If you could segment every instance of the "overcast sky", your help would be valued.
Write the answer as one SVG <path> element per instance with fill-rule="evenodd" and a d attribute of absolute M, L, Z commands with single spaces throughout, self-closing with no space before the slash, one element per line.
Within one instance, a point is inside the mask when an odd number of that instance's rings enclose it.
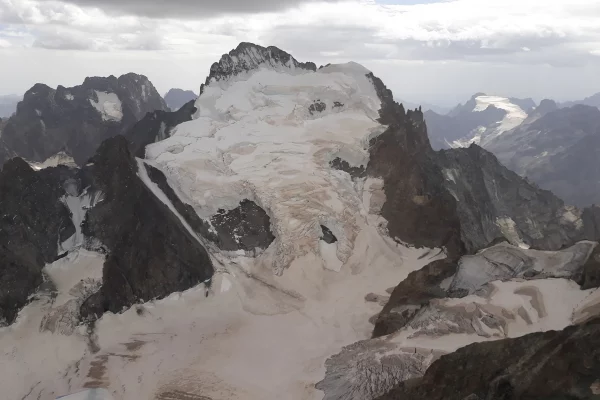
<path fill-rule="evenodd" d="M 267 46 L 274 45 L 291 53 L 296 59 L 321 64 L 353 60 L 368 67 L 391 88 L 398 99 L 447 105 L 463 101 L 477 91 L 517 97 L 552 98 L 559 100 L 578 99 L 600 91 L 600 0 L 369 0 L 359 1 L 261 0 L 0 0 L 0 94 L 22 93 L 35 83 L 70 86 L 81 83 L 86 76 L 103 76 L 134 72 L 147 75 L 163 95 L 171 86 L 197 91 L 212 64 L 243 40 Z"/>

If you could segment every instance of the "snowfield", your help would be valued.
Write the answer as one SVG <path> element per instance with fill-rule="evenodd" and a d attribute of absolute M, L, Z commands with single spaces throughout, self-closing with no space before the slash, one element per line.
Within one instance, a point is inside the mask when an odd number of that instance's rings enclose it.
<path fill-rule="evenodd" d="M 115 121 L 120 122 L 123 117 L 122 104 L 117 94 L 115 93 L 110 93 L 99 91 L 95 91 L 98 101 L 91 99 L 89 100 L 92 105 L 99 112 L 102 117 L 103 121 Z"/>

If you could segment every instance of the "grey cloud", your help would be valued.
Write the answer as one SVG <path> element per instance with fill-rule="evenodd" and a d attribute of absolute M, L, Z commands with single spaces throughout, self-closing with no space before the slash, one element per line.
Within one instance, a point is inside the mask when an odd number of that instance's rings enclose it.
<path fill-rule="evenodd" d="M 131 34 L 123 35 L 113 38 L 113 43 L 117 48 L 125 50 L 133 50 L 150 51 L 165 50 L 166 48 L 160 35 L 153 33 L 146 33 L 144 34 Z"/>
<path fill-rule="evenodd" d="M 67 2 L 81 6 L 98 8 L 106 12 L 116 14 L 124 13 L 130 15 L 135 15 L 154 18 L 170 18 L 193 19 L 211 17 L 222 14 L 241 14 L 278 11 L 308 3 L 321 2 L 336 2 L 340 0 L 148 0 L 64 0 Z M 54 0 L 41 0 L 42 3 L 50 3 Z"/>
<path fill-rule="evenodd" d="M 340 61 L 351 60 L 360 62 L 364 60 L 408 60 L 485 62 L 527 64 L 546 64 L 559 67 L 580 65 L 584 63 L 600 61 L 600 57 L 592 54 L 589 50 L 581 46 L 582 38 L 562 35 L 554 32 L 547 32 L 543 35 L 536 32 L 503 33 L 492 39 L 448 39 L 431 41 L 419 40 L 414 38 L 400 39 L 383 37 L 377 29 L 353 26 L 288 26 L 278 26 L 265 34 L 261 39 L 263 43 L 271 43 L 293 52 L 304 59 L 316 62 L 328 56 Z M 600 32 L 588 32 L 590 39 L 600 37 Z"/>
<path fill-rule="evenodd" d="M 33 47 L 55 50 L 95 50 L 96 48 L 95 43 L 91 40 L 71 35 L 67 33 L 59 32 L 55 32 L 53 33 L 45 33 L 39 34 L 33 44 Z"/>

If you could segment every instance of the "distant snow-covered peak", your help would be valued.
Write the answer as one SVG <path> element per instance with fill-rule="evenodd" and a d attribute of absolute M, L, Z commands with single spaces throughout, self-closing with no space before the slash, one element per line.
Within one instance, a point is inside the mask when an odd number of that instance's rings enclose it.
<path fill-rule="evenodd" d="M 521 107 L 514 103 L 508 98 L 500 96 L 480 95 L 475 98 L 476 104 L 473 110 L 474 112 L 478 112 L 483 111 L 489 107 L 492 106 L 505 111 L 510 114 L 514 118 L 521 118 L 523 119 L 527 117 L 527 114 Z"/>

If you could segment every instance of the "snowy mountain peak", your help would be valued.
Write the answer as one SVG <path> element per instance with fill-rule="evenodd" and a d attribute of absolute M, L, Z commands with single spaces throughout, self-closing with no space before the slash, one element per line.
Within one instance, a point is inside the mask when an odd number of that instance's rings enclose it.
<path fill-rule="evenodd" d="M 310 253 L 320 255 L 326 268 L 339 269 L 351 256 L 356 237 L 366 224 L 367 211 L 362 200 L 362 192 L 354 191 L 351 177 L 329 165 L 335 159 L 343 160 L 352 167 L 365 169 L 369 158 L 368 150 L 369 140 L 385 128 L 378 122 L 381 101 L 367 69 L 356 63 L 329 65 L 318 70 L 312 68 L 313 64 L 301 64 L 288 54 L 278 49 L 242 44 L 211 69 L 211 77 L 196 102 L 195 119 L 177 126 L 169 139 L 147 146 L 146 156 L 152 163 L 166 172 L 167 178 L 196 210 L 201 218 L 210 218 L 222 209 L 232 210 L 245 200 L 254 201 L 268 213 L 276 239 L 271 254 L 264 257 L 277 272 L 282 272 L 294 259 Z M 331 230 L 338 240 L 335 244 L 322 244 L 321 224 Z M 253 67 L 252 74 L 242 74 L 226 84 L 214 78 L 242 72 Z M 225 75 L 215 75 L 216 70 L 222 71 Z M 301 67 L 304 73 L 294 73 Z"/>
<path fill-rule="evenodd" d="M 241 42 L 237 48 L 222 56 L 219 62 L 215 63 L 211 66 L 210 73 L 206 80 L 207 85 L 213 81 L 219 81 L 253 70 L 261 68 L 266 68 L 276 70 L 287 69 L 293 71 L 297 69 L 312 71 L 316 70 L 315 64 L 311 62 L 303 63 L 299 62 L 288 53 L 273 46 L 266 47 L 246 42 Z"/>

